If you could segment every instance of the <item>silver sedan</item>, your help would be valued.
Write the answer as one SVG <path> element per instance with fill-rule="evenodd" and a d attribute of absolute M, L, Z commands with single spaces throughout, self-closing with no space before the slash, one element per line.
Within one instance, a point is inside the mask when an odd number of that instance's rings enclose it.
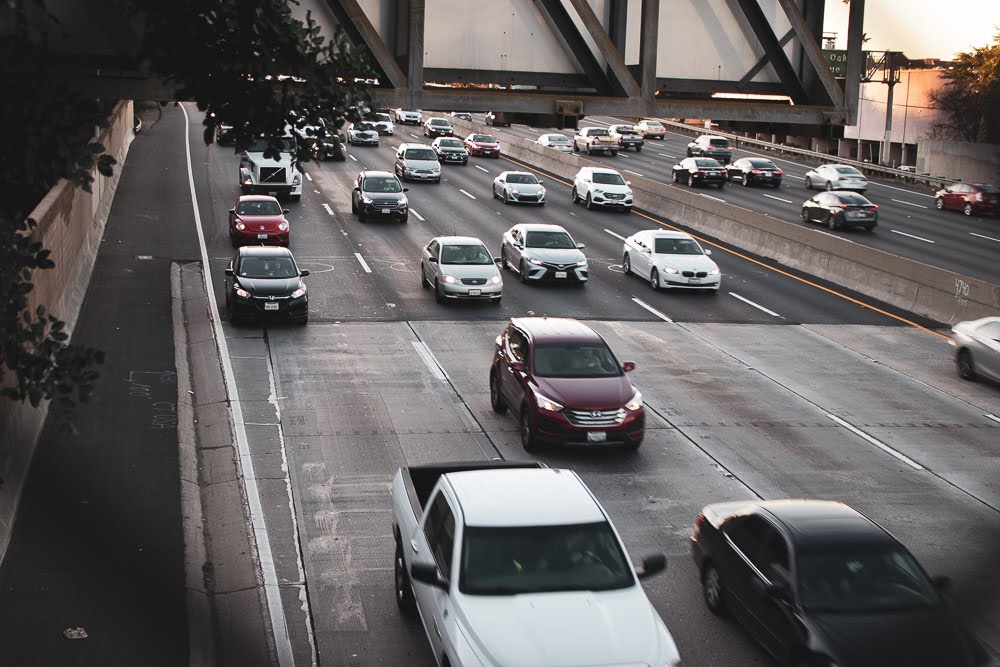
<path fill-rule="evenodd" d="M 950 342 L 959 375 L 964 379 L 972 381 L 981 376 L 1000 382 L 1000 317 L 993 316 L 971 321 L 958 322 L 952 329 L 953 336 Z"/>
<path fill-rule="evenodd" d="M 532 203 L 541 206 L 545 204 L 546 191 L 542 183 L 530 172 L 504 171 L 493 181 L 493 197 L 502 199 L 505 204 L 516 203 Z"/>
<path fill-rule="evenodd" d="M 868 189 L 869 183 L 867 178 L 853 166 L 836 164 L 825 164 L 807 172 L 804 178 L 804 184 L 807 189 L 816 188 L 830 190 L 851 190 L 863 193 Z"/>
<path fill-rule="evenodd" d="M 421 287 L 434 289 L 436 301 L 442 303 L 448 300 L 488 300 L 499 306 L 502 297 L 503 281 L 497 265 L 499 258 L 494 258 L 480 239 L 472 237 L 456 236 L 434 237 L 423 249 L 421 261 Z"/>

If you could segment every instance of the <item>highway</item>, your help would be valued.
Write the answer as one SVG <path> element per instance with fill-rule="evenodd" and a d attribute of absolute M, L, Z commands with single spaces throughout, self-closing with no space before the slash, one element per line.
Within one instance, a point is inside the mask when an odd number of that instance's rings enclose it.
<path fill-rule="evenodd" d="M 568 184 L 544 177 L 550 198 L 545 207 L 507 206 L 491 197 L 491 180 L 512 163 L 473 157 L 467 167 L 444 165 L 441 185 L 409 183 L 410 223 L 360 222 L 350 212 L 350 186 L 361 168 L 392 170 L 393 148 L 403 141 L 422 141 L 419 128 L 399 127 L 378 148 L 350 147 L 347 161 L 305 165 L 309 177 L 300 203 L 290 203 L 291 249 L 309 275 L 310 323 L 306 326 L 224 326 L 231 353 L 275 553 L 301 560 L 304 599 L 295 592 L 299 574 L 282 556 L 278 566 L 292 642 L 314 648 L 323 665 L 434 665 L 420 623 L 403 620 L 394 606 L 389 487 L 396 466 L 446 460 L 525 459 L 513 417 L 495 415 L 489 408 L 487 374 L 494 338 L 511 316 L 567 316 L 587 321 L 605 337 L 620 359 L 638 363 L 632 379 L 643 393 L 649 416 L 647 439 L 637 454 L 549 450 L 539 459 L 578 471 L 613 518 L 634 561 L 655 550 L 668 554 L 668 571 L 643 585 L 678 643 L 684 666 L 772 664 L 739 627 L 706 611 L 687 541 L 697 512 L 706 503 L 758 497 L 814 497 L 844 500 L 882 523 L 908 545 L 931 573 L 953 576 L 959 603 L 997 588 L 995 539 L 1000 533 L 1000 405 L 996 387 L 964 383 L 956 377 L 937 325 L 708 240 L 725 277 L 719 294 L 653 292 L 646 283 L 621 273 L 622 237 L 668 224 L 642 215 L 588 210 L 570 203 Z M 501 233 L 515 223 L 531 221 L 561 224 L 587 249 L 592 278 L 584 288 L 521 284 L 506 271 L 503 304 L 438 304 L 419 284 L 419 250 L 436 234 L 478 235 L 497 254 Z M 233 149 L 201 145 L 201 117 L 192 105 L 184 105 L 191 117 L 192 180 L 219 304 L 223 270 L 231 256 L 226 213 L 238 197 Z M 930 258 L 932 250 L 967 251 L 956 230 L 985 222 L 902 204 L 884 205 L 885 217 L 875 235 L 853 234 L 851 238 Z M 731 186 L 708 193 L 747 207 L 795 219 L 804 192 L 790 164 L 780 192 Z M 663 180 L 688 139 L 673 136 L 636 154 L 597 160 Z M 969 603 L 962 606 L 979 635 L 1000 648 L 999 612 Z M 978 242 L 983 276 L 995 271 L 995 249 Z M 903 188 L 896 198 L 927 206 L 927 197 Z M 894 225 L 913 235 L 935 235 L 932 245 L 890 232 Z M 179 201 L 177 225 L 189 224 L 189 203 Z"/>

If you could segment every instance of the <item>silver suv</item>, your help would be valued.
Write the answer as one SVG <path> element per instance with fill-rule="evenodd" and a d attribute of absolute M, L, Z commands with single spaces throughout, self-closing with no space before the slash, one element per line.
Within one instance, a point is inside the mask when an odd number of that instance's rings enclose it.
<path fill-rule="evenodd" d="M 441 167 L 436 152 L 429 146 L 424 144 L 408 143 L 402 143 L 397 150 L 395 164 L 395 173 L 403 181 L 415 180 L 432 181 L 440 184 L 441 178 Z"/>

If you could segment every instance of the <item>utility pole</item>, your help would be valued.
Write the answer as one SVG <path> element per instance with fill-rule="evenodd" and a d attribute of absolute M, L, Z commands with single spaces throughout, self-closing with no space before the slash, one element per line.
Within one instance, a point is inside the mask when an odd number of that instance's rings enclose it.
<path fill-rule="evenodd" d="M 887 167 L 891 162 L 890 153 L 892 133 L 893 107 L 894 86 L 900 82 L 900 64 L 901 58 L 897 58 L 902 53 L 887 51 L 885 55 L 885 64 L 883 70 L 883 81 L 888 87 L 886 110 L 885 131 L 880 160 L 880 164 Z"/>

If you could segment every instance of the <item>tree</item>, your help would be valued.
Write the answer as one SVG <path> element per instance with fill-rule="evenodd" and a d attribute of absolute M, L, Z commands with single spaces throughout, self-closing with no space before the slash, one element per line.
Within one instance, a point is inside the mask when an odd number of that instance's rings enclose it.
<path fill-rule="evenodd" d="M 929 94 L 933 106 L 942 112 L 942 119 L 932 124 L 932 133 L 941 138 L 971 142 L 1000 143 L 1000 31 L 991 44 L 958 54 L 951 68 L 944 73 L 945 85 Z"/>
<path fill-rule="evenodd" d="M 71 406 L 90 397 L 97 379 L 96 365 L 104 359 L 100 351 L 69 343 L 64 323 L 42 307 L 30 312 L 28 304 L 33 272 L 54 268 L 48 251 L 30 237 L 36 223 L 25 218 L 50 188 L 63 178 L 89 191 L 94 168 L 109 177 L 115 162 L 93 138 L 95 128 L 103 124 L 114 102 L 94 100 L 77 91 L 54 59 L 50 43 L 66 29 L 45 9 L 44 0 L 8 0 L 0 5 L 0 87 L 16 99 L 0 106 L 0 125 L 8 130 L 4 138 L 5 158 L 0 161 L 0 296 L 5 304 L 0 312 L 0 396 L 37 405 L 48 399 L 66 417 Z M 212 142 L 216 123 L 232 124 L 237 147 L 248 147 L 261 133 L 277 146 L 288 121 L 300 127 L 317 124 L 320 117 L 341 125 L 345 118 L 356 118 L 368 102 L 367 87 L 373 71 L 364 53 L 351 47 L 342 32 L 327 41 L 310 15 L 304 23 L 293 17 L 287 0 L 131 0 L 129 7 L 144 26 L 141 50 L 142 66 L 178 85 L 177 100 L 194 100 L 205 113 L 205 143 Z"/>

